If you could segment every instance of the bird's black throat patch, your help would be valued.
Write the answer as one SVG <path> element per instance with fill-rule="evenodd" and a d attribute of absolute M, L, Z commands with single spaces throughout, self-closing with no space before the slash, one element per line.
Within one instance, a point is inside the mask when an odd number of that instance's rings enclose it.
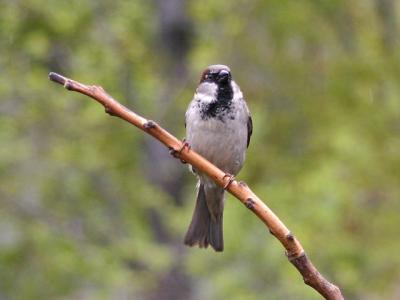
<path fill-rule="evenodd" d="M 210 118 L 216 118 L 223 122 L 225 117 L 230 114 L 232 109 L 233 89 L 230 81 L 223 84 L 218 84 L 218 87 L 216 100 L 211 102 L 212 103 L 203 104 L 201 108 L 201 116 L 204 121 Z"/>

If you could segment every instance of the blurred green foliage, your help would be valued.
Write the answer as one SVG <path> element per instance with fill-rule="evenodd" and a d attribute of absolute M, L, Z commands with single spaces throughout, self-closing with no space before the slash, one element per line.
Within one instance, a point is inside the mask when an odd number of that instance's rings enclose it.
<path fill-rule="evenodd" d="M 324 275 L 340 286 L 348 299 L 400 299 L 400 293 L 400 184 L 400 91 L 399 4 L 394 0 L 206 1 L 187 1 L 1 0 L 0 17 L 0 299 L 319 299 L 319 295 L 303 284 L 299 274 L 286 260 L 281 246 L 267 231 L 260 221 L 231 196 L 227 197 L 224 228 L 226 250 L 222 253 L 182 247 L 182 238 L 190 220 L 195 198 L 195 178 L 178 162 L 171 160 L 178 179 L 174 184 L 156 184 L 153 178 L 160 173 L 163 181 L 175 176 L 164 160 L 154 163 L 148 153 L 155 148 L 143 134 L 128 124 L 106 116 L 101 106 L 81 95 L 67 92 L 47 80 L 48 71 L 56 71 L 83 82 L 100 84 L 115 98 L 144 116 L 157 120 L 177 136 L 184 137 L 184 113 L 197 85 L 199 74 L 205 66 L 215 63 L 228 64 L 244 92 L 253 115 L 254 131 L 245 167 L 239 176 L 275 211 L 300 240 L 314 263 Z M 168 28 L 165 24 L 173 24 L 177 40 L 168 40 Z M 170 72 L 179 63 L 184 71 Z M 172 8 L 181 2 L 181 11 Z"/>

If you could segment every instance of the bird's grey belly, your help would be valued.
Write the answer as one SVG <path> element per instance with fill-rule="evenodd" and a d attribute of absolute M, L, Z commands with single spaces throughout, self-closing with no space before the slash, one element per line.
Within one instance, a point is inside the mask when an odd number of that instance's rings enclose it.
<path fill-rule="evenodd" d="M 238 124 L 233 121 L 222 122 L 216 119 L 210 119 L 206 120 L 198 120 L 189 126 L 187 128 L 187 134 L 186 138 L 192 149 L 197 152 L 225 172 L 236 175 L 240 170 L 243 164 L 245 157 L 245 153 L 247 146 L 247 129 L 243 126 L 238 126 Z"/>

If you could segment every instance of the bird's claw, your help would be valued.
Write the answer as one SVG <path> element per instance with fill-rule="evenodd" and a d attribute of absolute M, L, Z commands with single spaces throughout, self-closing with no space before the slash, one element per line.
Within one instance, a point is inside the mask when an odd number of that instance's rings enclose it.
<path fill-rule="evenodd" d="M 223 187 L 225 191 L 235 179 L 235 176 L 231 174 L 227 173 L 223 176 L 222 180 L 223 179 L 224 181 L 226 177 L 227 178 L 227 182 L 225 183 Z"/>
<path fill-rule="evenodd" d="M 180 149 L 178 150 L 173 149 L 171 148 L 169 152 L 173 157 L 178 158 L 180 159 L 182 163 L 186 164 L 187 162 L 183 160 L 179 157 L 184 149 L 187 148 L 188 152 L 191 148 L 190 144 L 185 140 L 187 139 L 183 139 L 182 141 L 182 145 Z"/>

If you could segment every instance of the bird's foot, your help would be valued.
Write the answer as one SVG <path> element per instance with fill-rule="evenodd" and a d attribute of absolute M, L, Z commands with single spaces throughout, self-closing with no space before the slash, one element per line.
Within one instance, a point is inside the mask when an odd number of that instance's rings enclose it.
<path fill-rule="evenodd" d="M 235 179 L 235 176 L 231 174 L 227 173 L 223 176 L 222 180 L 223 179 L 224 181 L 227 177 L 227 181 L 223 187 L 225 191 Z"/>
<path fill-rule="evenodd" d="M 171 148 L 169 152 L 173 157 L 178 158 L 180 159 L 182 163 L 186 164 L 187 162 L 183 160 L 179 157 L 182 152 L 185 148 L 189 151 L 191 148 L 190 144 L 185 140 L 187 139 L 183 139 L 182 141 L 182 145 L 180 149 L 178 150 L 172 149 Z"/>

